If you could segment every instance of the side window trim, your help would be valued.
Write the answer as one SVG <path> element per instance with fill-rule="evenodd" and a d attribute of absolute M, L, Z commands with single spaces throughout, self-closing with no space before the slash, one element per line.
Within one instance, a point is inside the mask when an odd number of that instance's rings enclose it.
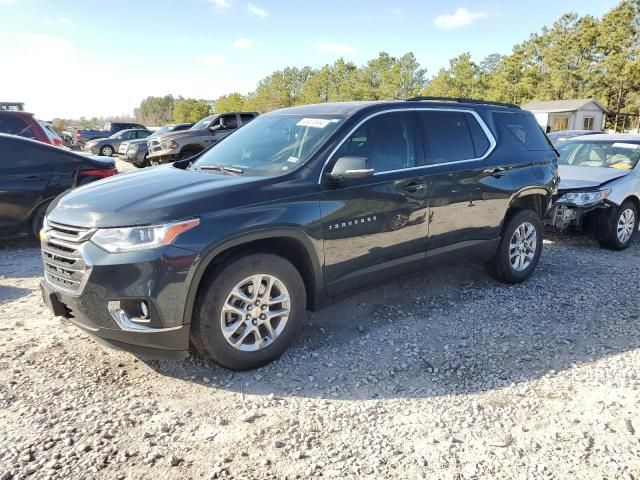
<path fill-rule="evenodd" d="M 450 162 L 436 163 L 426 163 L 426 156 L 429 147 L 425 141 L 421 138 L 422 149 L 420 151 L 424 156 L 420 160 L 423 165 L 387 172 L 381 172 L 381 174 L 395 173 L 401 171 L 407 171 L 424 168 L 431 168 L 443 165 L 452 165 L 471 162 L 478 162 L 484 160 L 495 150 L 497 143 L 494 136 L 487 126 L 484 120 L 476 111 L 469 109 L 445 108 L 441 107 L 431 108 L 415 108 L 410 108 L 388 109 L 375 112 L 367 116 L 357 123 L 340 141 L 334 148 L 328 156 L 321 170 L 320 175 L 318 180 L 318 184 L 322 184 L 323 177 L 328 166 L 334 159 L 335 154 L 350 137 L 367 121 L 373 117 L 387 113 L 396 112 L 419 112 L 425 110 L 451 112 L 462 112 L 471 114 L 477 121 L 490 143 L 489 148 L 481 157 Z M 421 123 L 424 120 L 420 119 Z"/>

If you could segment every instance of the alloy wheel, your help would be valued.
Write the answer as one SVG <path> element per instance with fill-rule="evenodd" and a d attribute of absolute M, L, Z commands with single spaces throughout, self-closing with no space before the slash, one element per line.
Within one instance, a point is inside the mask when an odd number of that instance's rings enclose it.
<path fill-rule="evenodd" d="M 530 222 L 525 222 L 517 227 L 510 241 L 509 256 L 510 263 L 513 270 L 520 272 L 526 270 L 531 264 L 535 256 L 537 245 L 537 233 L 535 228 Z"/>
<path fill-rule="evenodd" d="M 617 237 L 620 243 L 623 244 L 627 243 L 633 234 L 635 226 L 635 214 L 633 210 L 628 208 L 623 211 L 619 217 L 617 227 Z"/>
<path fill-rule="evenodd" d="M 289 293 L 283 282 L 273 275 L 263 274 L 256 274 L 241 281 L 234 287 L 228 295 L 221 310 L 220 323 L 224 337 L 231 346 L 242 351 L 256 351 L 264 349 L 273 343 L 283 331 L 289 318 L 291 305 Z"/>

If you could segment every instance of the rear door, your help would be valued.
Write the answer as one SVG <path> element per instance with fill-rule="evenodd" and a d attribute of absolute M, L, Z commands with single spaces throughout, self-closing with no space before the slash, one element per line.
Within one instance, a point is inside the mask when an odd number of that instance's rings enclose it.
<path fill-rule="evenodd" d="M 321 212 L 325 258 L 325 275 L 328 295 L 334 295 L 399 274 L 423 268 L 426 256 L 427 212 L 425 174 L 416 116 L 413 111 L 396 111 L 379 114 L 364 122 L 346 138 L 327 164 L 321 183 Z M 345 156 L 367 157 L 369 167 L 376 171 L 373 177 L 337 181 L 327 177 L 337 159 Z"/>
<path fill-rule="evenodd" d="M 513 190 L 511 179 L 502 168 L 501 160 L 492 157 L 495 141 L 493 136 L 479 115 L 472 111 L 438 109 L 428 109 L 419 112 L 429 170 L 428 177 L 430 217 L 427 255 L 429 259 L 444 258 L 445 254 L 456 256 L 466 255 L 481 257 L 491 253 L 499 239 L 501 223 Z"/>
<path fill-rule="evenodd" d="M 32 209 L 43 199 L 43 194 L 47 189 L 53 173 L 47 167 L 47 160 L 38 145 L 23 141 L 18 141 L 8 138 L 1 138 L 0 143 L 0 229 L 5 228 L 11 229 L 25 223 L 28 219 Z"/>

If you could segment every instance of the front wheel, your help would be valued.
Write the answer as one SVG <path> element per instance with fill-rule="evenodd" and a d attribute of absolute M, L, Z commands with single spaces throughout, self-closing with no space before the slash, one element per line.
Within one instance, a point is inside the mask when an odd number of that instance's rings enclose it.
<path fill-rule="evenodd" d="M 543 225 L 538 215 L 533 210 L 521 210 L 510 218 L 503 232 L 500 244 L 493 259 L 486 265 L 488 270 L 496 279 L 508 283 L 519 283 L 528 279 L 537 266 L 543 247 Z"/>
<path fill-rule="evenodd" d="M 599 242 L 602 247 L 614 250 L 624 250 L 630 245 L 638 228 L 638 210 L 632 201 L 625 201 L 618 209 L 613 211 L 608 222 L 607 237 Z"/>
<path fill-rule="evenodd" d="M 192 342 L 199 353 L 224 367 L 235 370 L 246 370 L 260 367 L 278 358 L 292 343 L 304 318 L 306 307 L 306 293 L 301 275 L 295 267 L 284 258 L 269 254 L 252 254 L 227 263 L 205 282 L 197 301 L 192 328 Z"/>

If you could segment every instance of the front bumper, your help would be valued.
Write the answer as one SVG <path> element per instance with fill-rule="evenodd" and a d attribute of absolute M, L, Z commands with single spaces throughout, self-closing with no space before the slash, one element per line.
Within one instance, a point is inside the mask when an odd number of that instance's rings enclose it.
<path fill-rule="evenodd" d="M 588 233 L 598 239 L 606 237 L 608 230 L 608 222 L 611 211 L 612 204 L 605 202 L 583 207 L 569 204 L 554 204 L 546 217 L 545 222 L 548 226 L 559 231 L 571 231 L 583 233 Z"/>
<path fill-rule="evenodd" d="M 118 153 L 117 157 L 121 160 L 131 163 L 135 165 L 142 165 L 144 162 L 146 151 L 142 150 L 143 151 L 139 150 L 135 152 L 128 151 L 125 153 Z"/>
<path fill-rule="evenodd" d="M 45 279 L 41 283 L 43 301 L 56 316 L 61 316 L 107 345 L 151 358 L 183 358 L 188 355 L 190 325 L 184 321 L 189 272 L 196 253 L 175 247 L 169 247 L 156 251 L 146 251 L 117 254 L 108 254 L 90 242 L 86 242 L 79 249 L 87 266 L 80 289 L 76 292 L 67 290 L 56 283 L 45 266 Z M 135 302 L 145 301 L 149 305 L 151 321 L 146 324 L 131 324 L 112 312 L 114 302 Z"/>

